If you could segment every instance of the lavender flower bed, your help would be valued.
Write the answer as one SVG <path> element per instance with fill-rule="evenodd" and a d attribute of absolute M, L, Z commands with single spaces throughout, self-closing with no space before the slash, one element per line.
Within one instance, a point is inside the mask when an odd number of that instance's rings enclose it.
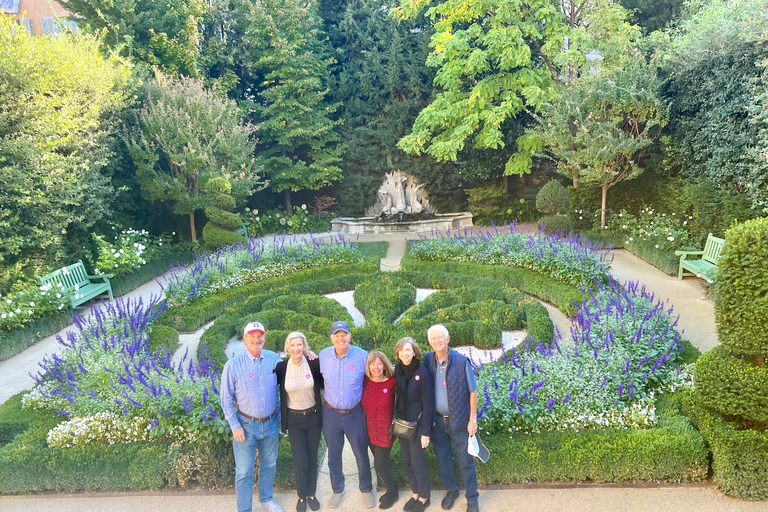
<path fill-rule="evenodd" d="M 571 329 L 571 340 L 565 342 L 559 332 L 553 344 L 528 343 L 503 355 L 502 359 L 477 368 L 480 427 L 487 432 L 535 432 L 603 428 L 647 428 L 656 425 L 654 401 L 659 393 L 692 384 L 689 365 L 680 366 L 684 348 L 681 336 L 674 328 L 677 322 L 665 302 L 656 300 L 637 283 L 628 283 L 624 289 L 611 279 L 607 285 L 599 284 L 589 298 L 580 304 Z"/>
<path fill-rule="evenodd" d="M 419 241 L 410 241 L 409 256 L 417 260 L 428 261 L 451 261 L 474 262 L 481 264 L 513 266 L 527 268 L 553 277 L 564 282 L 581 287 L 590 287 L 597 278 L 603 282 L 607 277 L 612 259 L 609 251 L 603 251 L 603 246 L 596 246 L 580 235 L 549 235 L 539 232 L 533 236 L 519 231 L 516 225 L 512 224 L 501 228 L 494 228 L 483 233 L 469 235 L 465 232 L 445 233 L 435 232 L 436 237 L 428 239 L 421 234 Z"/>
<path fill-rule="evenodd" d="M 54 410 L 70 419 L 49 431 L 48 446 L 70 446 L 95 442 L 114 443 L 169 438 L 191 441 L 197 439 L 204 429 L 214 433 L 223 433 L 226 424 L 221 415 L 217 384 L 219 380 L 218 366 L 203 358 L 198 366 L 185 359 L 177 367 L 171 366 L 171 354 L 167 351 L 152 352 L 149 345 L 149 331 L 151 323 L 165 308 L 165 303 L 155 296 L 148 302 L 118 299 L 114 302 L 95 307 L 93 315 L 86 320 L 76 317 L 75 322 L 80 333 L 68 332 L 68 340 L 58 339 L 65 348 L 60 354 L 45 358 L 40 364 L 41 370 L 36 378 L 37 386 L 23 398 L 24 408 Z"/>
<path fill-rule="evenodd" d="M 342 236 L 332 237 L 328 241 L 312 237 L 306 238 L 279 236 L 275 235 L 271 239 L 259 238 L 250 238 L 245 246 L 239 244 L 211 253 L 198 254 L 192 264 L 173 267 L 165 276 L 167 283 L 163 288 L 169 307 L 185 303 L 220 290 L 253 283 L 267 278 L 276 277 L 307 268 L 324 265 L 359 262 L 362 258 L 354 243 Z"/>

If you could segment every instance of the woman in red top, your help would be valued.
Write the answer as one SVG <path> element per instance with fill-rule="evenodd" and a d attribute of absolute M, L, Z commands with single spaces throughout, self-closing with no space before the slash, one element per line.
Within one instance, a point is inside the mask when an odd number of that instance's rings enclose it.
<path fill-rule="evenodd" d="M 388 491 L 379 498 L 380 509 L 387 509 L 396 503 L 399 497 L 397 485 L 389 463 L 389 457 L 394 438 L 389 432 L 392 422 L 394 398 L 394 368 L 388 358 L 381 351 L 371 351 L 367 358 L 361 403 L 365 413 L 370 448 L 374 456 L 374 467 L 383 480 Z"/>

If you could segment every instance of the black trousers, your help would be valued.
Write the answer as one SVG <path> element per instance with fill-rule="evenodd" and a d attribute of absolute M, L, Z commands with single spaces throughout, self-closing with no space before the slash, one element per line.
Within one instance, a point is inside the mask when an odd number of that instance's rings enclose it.
<path fill-rule="evenodd" d="M 374 466 L 378 475 L 381 477 L 388 492 L 396 493 L 398 490 L 394 475 L 389 462 L 391 447 L 384 447 L 368 444 L 373 454 Z"/>
<path fill-rule="evenodd" d="M 406 473 L 412 492 L 422 498 L 430 499 L 430 484 L 425 451 L 421 446 L 421 437 L 417 435 L 413 441 L 408 441 L 403 438 L 399 438 L 401 445 L 401 452 L 405 467 Z"/>
<path fill-rule="evenodd" d="M 295 478 L 298 497 L 303 500 L 310 496 L 314 496 L 316 492 L 318 472 L 318 452 L 322 426 L 321 417 L 318 412 L 310 413 L 306 415 L 292 415 L 289 409 L 288 424 L 288 433 L 293 458 Z"/>

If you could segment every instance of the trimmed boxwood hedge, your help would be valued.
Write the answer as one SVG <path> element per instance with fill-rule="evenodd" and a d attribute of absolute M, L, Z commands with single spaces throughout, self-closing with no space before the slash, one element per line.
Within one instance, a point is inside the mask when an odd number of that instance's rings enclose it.
<path fill-rule="evenodd" d="M 206 323 L 220 316 L 229 308 L 242 303 L 250 297 L 272 292 L 300 282 L 313 282 L 307 285 L 308 291 L 296 288 L 301 293 L 314 293 L 310 290 L 315 286 L 314 281 L 352 274 L 368 274 L 379 271 L 377 265 L 373 263 L 352 264 L 324 266 L 300 271 L 284 276 L 245 286 L 220 291 L 215 294 L 198 299 L 192 302 L 169 309 L 159 316 L 155 322 L 172 327 L 182 332 L 191 332 L 196 330 Z"/>
<path fill-rule="evenodd" d="M 485 484 L 539 482 L 656 482 L 660 481 L 677 482 L 701 481 L 708 477 L 708 453 L 705 441 L 682 411 L 679 397 L 666 395 L 660 398 L 657 403 L 658 427 L 642 430 L 587 430 L 579 432 L 551 432 L 539 434 L 508 434 L 486 435 L 480 434 L 491 455 L 487 464 L 477 463 L 478 483 Z M 439 483 L 437 465 L 433 450 L 427 452 L 430 478 L 433 483 Z M 394 469 L 402 468 L 401 452 L 393 449 L 391 460 Z"/>
<path fill-rule="evenodd" d="M 584 298 L 582 293 L 573 286 L 554 279 L 548 276 L 523 268 L 500 266 L 484 265 L 462 262 L 431 262 L 417 261 L 406 257 L 401 262 L 401 268 L 407 271 L 440 272 L 454 274 L 454 284 L 457 278 L 456 274 L 464 274 L 473 276 L 489 278 L 500 281 L 527 294 L 532 295 L 555 305 L 568 316 L 574 315 L 576 309 L 574 302 L 580 302 Z"/>
<path fill-rule="evenodd" d="M 706 352 L 697 362 L 695 376 L 695 387 L 700 398 L 707 407 L 725 417 L 736 416 L 748 421 L 756 423 L 755 427 L 762 429 L 768 428 L 768 365 L 757 366 L 747 360 L 730 357 L 726 347 L 719 345 Z"/>
<path fill-rule="evenodd" d="M 6 360 L 20 353 L 44 338 L 58 332 L 68 326 L 72 324 L 72 310 L 66 309 L 64 314 L 56 314 L 52 316 L 39 319 L 21 328 L 6 332 L 0 332 L 0 361 Z"/>

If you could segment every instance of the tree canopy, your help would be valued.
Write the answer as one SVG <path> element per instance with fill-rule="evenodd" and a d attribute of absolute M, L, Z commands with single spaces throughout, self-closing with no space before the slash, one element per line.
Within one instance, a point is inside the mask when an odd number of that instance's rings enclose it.
<path fill-rule="evenodd" d="M 147 199 L 173 202 L 175 213 L 189 215 L 192 241 L 196 241 L 195 212 L 211 205 L 204 192 L 205 185 L 210 179 L 223 177 L 229 180 L 232 197 L 241 202 L 255 191 L 260 171 L 254 156 L 255 143 L 250 137 L 256 128 L 245 123 L 239 110 L 233 101 L 216 97 L 197 80 L 183 77 L 179 79 L 162 77 L 147 84 L 147 99 L 138 114 L 137 126 L 125 137 L 129 152 L 135 164 L 142 193 Z"/>
<path fill-rule="evenodd" d="M 0 262 L 12 263 L 22 256 L 30 263 L 38 257 L 49 261 L 66 259 L 65 244 L 72 232 L 86 230 L 109 213 L 112 190 L 109 179 L 100 172 L 111 155 L 107 140 L 113 132 L 115 115 L 127 105 L 130 67 L 113 57 L 104 57 L 99 50 L 99 42 L 95 37 L 66 32 L 57 39 L 32 36 L 5 16 L 0 16 L 0 123 Z"/>

